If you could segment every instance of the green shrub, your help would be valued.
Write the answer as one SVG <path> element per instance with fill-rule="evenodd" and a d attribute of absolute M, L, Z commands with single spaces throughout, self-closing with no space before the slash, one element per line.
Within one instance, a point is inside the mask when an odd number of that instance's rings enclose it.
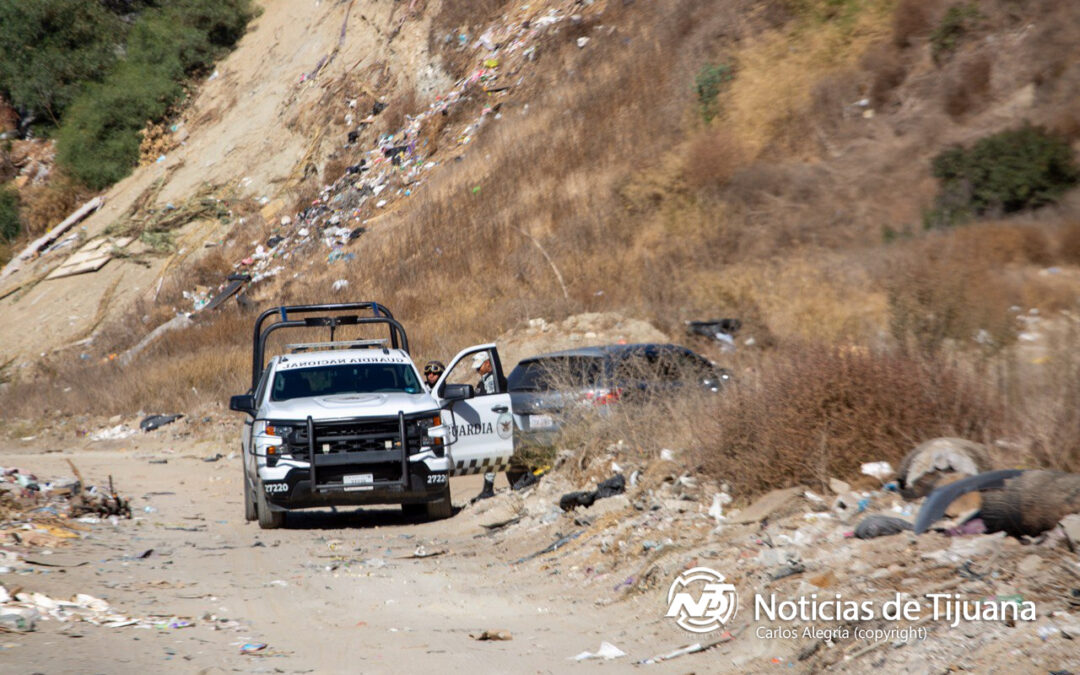
<path fill-rule="evenodd" d="M 0 186 L 0 241 L 10 242 L 16 238 L 22 229 L 19 216 L 19 197 L 17 191 L 8 186 Z"/>
<path fill-rule="evenodd" d="M 128 40 L 128 61 L 168 73 L 177 78 L 206 70 L 238 40 L 252 14 L 249 0 L 183 0 L 185 1 L 145 11 L 132 30 Z"/>
<path fill-rule="evenodd" d="M 713 65 L 706 64 L 699 71 L 695 79 L 695 87 L 702 117 L 707 124 L 717 115 L 717 98 L 725 85 L 733 79 L 734 75 L 731 67 L 725 64 Z"/>
<path fill-rule="evenodd" d="M 79 93 L 85 81 L 102 81 L 114 64 L 118 47 L 122 45 L 127 25 L 115 15 L 108 12 L 100 2 L 81 0 L 0 0 L 0 89 L 14 105 L 32 114 L 45 115 L 55 123 Z"/>
<path fill-rule="evenodd" d="M 1048 132 L 1040 127 L 1026 124 L 1020 128 L 1001 132 L 982 139 L 969 149 L 957 146 L 944 150 L 935 157 L 932 164 L 933 175 L 941 181 L 941 188 L 933 210 L 927 214 L 926 226 L 952 225 L 973 216 L 1000 213 L 1008 213 L 1037 208 L 1056 202 L 1061 195 L 1080 181 L 1080 173 L 1074 160 L 1073 151 L 1067 140 Z"/>
<path fill-rule="evenodd" d="M 58 159 L 76 178 L 92 189 L 102 189 L 126 176 L 138 161 L 140 140 L 138 133 L 148 120 L 160 118 L 183 91 L 181 86 L 162 72 L 124 64 L 104 83 L 91 85 L 73 105 L 57 137 Z"/>
<path fill-rule="evenodd" d="M 71 106 L 58 135 L 58 160 L 77 178 L 93 189 L 104 188 L 127 175 L 138 161 L 140 140 L 138 133 L 148 121 L 161 119 L 183 94 L 181 83 L 186 77 L 205 71 L 239 38 L 252 14 L 249 0 L 183 0 L 167 5 L 144 10 L 129 33 L 126 57 L 103 82 L 89 85 Z"/>
<path fill-rule="evenodd" d="M 950 7 L 946 12 L 941 22 L 930 36 L 931 53 L 935 63 L 940 64 L 958 47 L 963 37 L 973 29 L 975 23 L 981 16 L 975 4 L 962 4 Z"/>

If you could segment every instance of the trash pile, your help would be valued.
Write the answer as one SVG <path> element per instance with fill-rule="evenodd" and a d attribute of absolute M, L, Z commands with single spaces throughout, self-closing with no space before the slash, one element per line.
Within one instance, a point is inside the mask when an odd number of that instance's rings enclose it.
<path fill-rule="evenodd" d="M 918 625 L 936 639 L 896 638 L 881 642 L 855 638 L 856 629 L 885 629 L 892 625 L 878 620 L 816 621 L 829 635 L 802 636 L 768 642 L 771 654 L 813 670 L 845 664 L 856 671 L 869 667 L 960 664 L 973 671 L 991 664 L 969 639 L 977 627 L 981 644 L 1014 650 L 1038 643 L 1049 666 L 1069 664 L 1070 641 L 1080 635 L 1080 527 L 1080 475 L 1040 471 L 985 473 L 984 448 L 960 439 L 936 439 L 914 449 L 898 470 L 883 462 L 865 463 L 859 481 L 828 480 L 828 492 L 798 486 L 777 490 L 739 505 L 726 484 L 686 473 L 677 450 L 651 457 L 614 443 L 580 471 L 597 489 L 569 491 L 568 471 L 555 471 L 522 492 L 507 490 L 464 510 L 506 554 L 506 562 L 531 575 L 538 569 L 563 576 L 565 583 L 592 588 L 601 607 L 639 595 L 661 598 L 681 572 L 701 566 L 720 571 L 748 603 L 756 592 L 784 602 L 810 596 L 887 600 L 899 593 L 921 601 L 928 613 L 928 595 L 945 593 L 988 607 L 1035 605 L 1034 620 L 951 625 L 950 621 L 923 621 Z M 723 650 L 734 660 L 760 657 L 756 627 L 772 625 L 743 608 L 713 641 L 673 648 L 662 655 L 631 654 L 637 663 L 654 663 L 710 649 Z M 985 514 L 1019 525 L 1040 525 L 1024 531 L 986 531 Z M 619 658 L 615 650 L 600 650 L 567 658 Z M 630 476 L 630 480 L 598 480 L 615 466 Z M 907 498 L 901 493 L 917 483 L 925 495 Z M 1075 488 L 1049 490 L 1046 486 L 1069 483 Z"/>
<path fill-rule="evenodd" d="M 352 262 L 357 255 L 347 249 L 382 215 L 392 212 L 399 201 L 414 194 L 428 179 L 432 171 L 453 159 L 436 158 L 436 144 L 430 134 L 439 132 L 452 109 L 466 101 L 482 97 L 485 103 L 479 115 L 462 126 L 449 131 L 453 140 L 449 147 L 457 150 L 469 144 L 489 121 L 501 119 L 500 109 L 515 88 L 523 83 L 523 67 L 536 59 L 540 37 L 558 30 L 558 25 L 568 20 L 581 21 L 581 16 L 556 8 L 540 9 L 524 5 L 484 31 L 474 42 L 467 35 L 447 36 L 447 40 L 477 52 L 478 67 L 416 115 L 405 115 L 405 123 L 399 130 L 381 135 L 370 148 L 353 150 L 353 162 L 334 183 L 325 187 L 309 206 L 293 216 L 280 216 L 277 232 L 234 266 L 250 274 L 252 284 L 282 273 L 293 258 L 324 254 L 326 265 Z M 360 139 L 362 129 L 373 123 L 388 105 L 377 100 L 344 139 L 345 149 L 353 149 Z M 206 304 L 213 291 L 184 293 L 196 311 Z M 350 99 L 347 106 L 354 111 L 359 106 L 357 99 Z M 266 207 L 271 198 L 263 197 L 259 201 Z M 447 154 L 447 143 L 437 146 Z M 345 120 L 352 125 L 353 112 Z"/>
<path fill-rule="evenodd" d="M 197 624 L 190 618 L 161 615 L 137 618 L 118 613 L 104 600 L 87 594 L 77 594 L 70 600 L 58 600 L 38 592 L 17 592 L 13 595 L 0 584 L 0 631 L 15 632 L 28 632 L 36 630 L 38 622 L 52 620 L 63 623 L 84 622 L 108 628 L 133 627 L 147 629 L 167 630 L 193 627 Z M 239 624 L 227 627 L 240 628 Z"/>
<path fill-rule="evenodd" d="M 108 486 L 87 486 L 74 465 L 70 463 L 75 476 L 44 481 L 32 474 L 13 467 L 0 469 L 0 541 L 27 547 L 52 547 L 66 539 L 73 539 L 79 536 L 75 522 L 94 523 L 103 518 L 132 518 L 130 502 L 117 493 L 110 476 Z"/>

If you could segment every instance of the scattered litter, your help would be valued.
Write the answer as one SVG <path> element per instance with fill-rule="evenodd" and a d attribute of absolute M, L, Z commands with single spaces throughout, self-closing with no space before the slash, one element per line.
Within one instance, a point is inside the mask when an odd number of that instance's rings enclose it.
<path fill-rule="evenodd" d="M 731 496 L 725 492 L 714 494 L 712 503 L 707 514 L 719 523 L 723 522 L 726 518 L 723 512 L 723 507 L 732 502 Z"/>
<path fill-rule="evenodd" d="M 596 490 L 565 493 L 560 499 L 559 506 L 564 511 L 571 511 L 579 506 L 590 507 L 596 500 L 610 497 L 625 492 L 625 479 L 622 474 L 617 474 L 600 483 Z"/>
<path fill-rule="evenodd" d="M 687 334 L 707 337 L 721 343 L 722 350 L 728 352 L 735 351 L 735 335 L 741 326 L 741 320 L 732 318 L 726 318 L 703 321 L 687 321 Z"/>
<path fill-rule="evenodd" d="M 521 521 L 523 517 L 521 515 L 516 517 L 491 523 L 483 523 L 480 525 L 491 532 L 504 528 L 517 523 Z"/>
<path fill-rule="evenodd" d="M 411 555 L 399 557 L 402 559 L 420 559 L 440 556 L 449 552 L 448 549 L 442 549 L 431 551 L 427 551 L 424 546 L 420 545 Z"/>
<path fill-rule="evenodd" d="M 240 650 L 242 654 L 253 654 L 261 651 L 266 649 L 268 645 L 265 643 L 245 643 Z"/>
<path fill-rule="evenodd" d="M 124 424 L 119 424 L 109 428 L 99 430 L 90 434 L 89 437 L 91 441 L 114 440 L 122 440 L 132 436 L 137 432 Z"/>
<path fill-rule="evenodd" d="M 914 529 L 913 525 L 908 521 L 898 518 L 881 515 L 870 515 L 859 522 L 854 531 L 853 536 L 860 539 L 869 539 L 897 534 Z"/>
<path fill-rule="evenodd" d="M 884 484 L 894 473 L 890 463 L 882 461 L 878 462 L 863 463 L 861 466 L 861 473 L 872 477 L 876 478 Z"/>
<path fill-rule="evenodd" d="M 731 641 L 734 637 L 729 631 L 723 631 L 720 636 L 716 639 L 706 643 L 696 643 L 679 648 L 667 653 L 659 655 L 637 662 L 638 664 L 649 665 L 708 650 L 720 644 Z"/>
<path fill-rule="evenodd" d="M 746 524 L 759 522 L 767 518 L 802 494 L 805 488 L 793 487 L 773 491 L 766 494 L 747 507 L 730 516 L 728 521 L 734 524 Z"/>
<path fill-rule="evenodd" d="M 578 538 L 585 530 L 581 530 L 574 533 L 559 538 L 555 542 L 541 550 L 517 560 L 514 564 L 519 564 L 535 558 L 555 551 L 571 541 Z"/>
<path fill-rule="evenodd" d="M 41 593 L 15 592 L 14 599 L 4 587 L 0 585 L 0 629 L 6 628 L 22 632 L 33 631 L 39 620 L 53 619 L 63 623 L 84 622 L 110 628 L 119 628 L 131 626 L 146 628 L 161 627 L 188 627 L 195 624 L 188 620 L 180 617 L 163 617 L 134 618 L 116 613 L 106 601 L 87 594 L 77 594 L 68 601 L 55 599 Z"/>
<path fill-rule="evenodd" d="M 770 577 L 771 580 L 775 581 L 805 572 L 805 567 L 800 561 L 788 561 L 788 563 L 775 572 Z"/>
<path fill-rule="evenodd" d="M 580 661 L 594 659 L 599 659 L 610 660 L 626 656 L 626 653 L 617 647 L 607 641 L 601 643 L 599 649 L 595 652 L 584 651 L 573 657 L 573 660 Z"/>
<path fill-rule="evenodd" d="M 140 429 L 144 432 L 149 432 L 166 425 L 170 424 L 183 417 L 183 414 L 163 415 L 151 415 L 144 418 L 140 423 Z"/>
<path fill-rule="evenodd" d="M 485 630 L 477 634 L 470 634 L 469 637 L 478 641 L 508 641 L 513 639 L 512 635 L 509 631 L 503 630 Z"/>

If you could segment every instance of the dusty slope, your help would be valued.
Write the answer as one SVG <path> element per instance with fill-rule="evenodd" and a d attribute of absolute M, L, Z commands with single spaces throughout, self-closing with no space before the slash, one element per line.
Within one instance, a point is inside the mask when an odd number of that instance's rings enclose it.
<path fill-rule="evenodd" d="M 427 18 L 419 13 L 411 14 L 401 2 L 351 1 L 299 3 L 259 2 L 263 10 L 235 49 L 200 88 L 177 133 L 185 142 L 159 162 L 143 167 L 105 193 L 106 205 L 80 225 L 83 240 L 99 236 L 142 198 L 150 197 L 146 208 L 181 203 L 208 185 L 223 197 L 226 186 L 237 186 L 238 196 L 266 201 L 280 209 L 284 203 L 274 201 L 308 172 L 319 169 L 328 154 L 345 141 L 344 98 L 381 96 L 413 88 L 422 93 L 447 84 L 427 57 Z M 179 264 L 166 255 L 142 258 L 149 266 L 114 260 L 96 273 L 34 283 L 71 254 L 75 247 L 70 246 L 48 254 L 0 282 L 0 295 L 20 289 L 0 301 L 0 342 L 6 359 L 33 357 L 89 336 L 103 319 L 119 316 L 130 309 L 135 299 L 154 293 L 164 266 Z M 208 241 L 219 242 L 229 234 L 215 222 L 195 222 L 185 227 L 177 241 L 181 263 Z M 329 92 L 342 114 L 336 115 L 326 106 Z"/>

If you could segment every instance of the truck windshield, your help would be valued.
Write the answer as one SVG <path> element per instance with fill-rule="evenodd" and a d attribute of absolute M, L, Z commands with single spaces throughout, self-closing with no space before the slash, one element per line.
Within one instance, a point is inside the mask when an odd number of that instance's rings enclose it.
<path fill-rule="evenodd" d="M 271 401 L 281 401 L 305 397 L 360 393 L 398 393 L 419 394 L 423 389 L 413 368 L 406 364 L 382 364 L 357 364 L 322 366 L 279 371 L 275 375 L 271 392 Z"/>

